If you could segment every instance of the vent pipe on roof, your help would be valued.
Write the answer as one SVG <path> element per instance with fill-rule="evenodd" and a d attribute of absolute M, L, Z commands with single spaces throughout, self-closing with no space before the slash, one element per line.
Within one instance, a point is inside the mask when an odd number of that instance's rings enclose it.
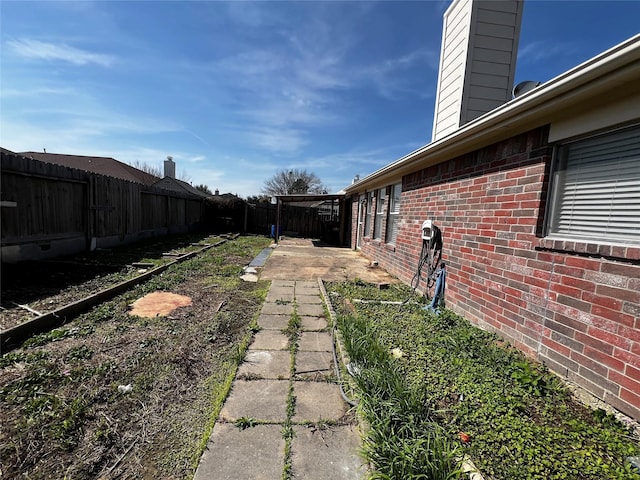
<path fill-rule="evenodd" d="M 454 132 L 467 123 L 498 107 L 511 100 L 514 81 L 517 52 L 523 8 L 523 0 L 453 0 L 444 15 L 441 53 L 438 79 L 433 127 L 433 142 Z"/>
<path fill-rule="evenodd" d="M 167 156 L 167 158 L 164 162 L 164 176 L 167 177 L 176 179 L 175 178 L 175 164 L 171 156 Z"/>

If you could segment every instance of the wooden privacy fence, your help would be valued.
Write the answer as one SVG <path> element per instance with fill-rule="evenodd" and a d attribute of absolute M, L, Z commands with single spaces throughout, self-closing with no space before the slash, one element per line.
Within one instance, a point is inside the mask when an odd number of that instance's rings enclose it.
<path fill-rule="evenodd" d="M 325 227 L 323 222 L 318 213 L 318 208 L 281 204 L 280 225 L 282 232 L 292 235 L 309 238 L 320 238 L 323 234 Z M 277 206 L 266 202 L 261 202 L 248 206 L 248 230 L 259 234 L 270 235 L 272 226 L 277 224 Z"/>
<path fill-rule="evenodd" d="M 35 160 L 2 151 L 1 156 L 1 230 L 2 260 L 11 262 L 59 256 L 97 248 L 106 248 L 154 236 L 192 231 L 200 228 L 203 212 L 203 199 L 175 192 Z"/>

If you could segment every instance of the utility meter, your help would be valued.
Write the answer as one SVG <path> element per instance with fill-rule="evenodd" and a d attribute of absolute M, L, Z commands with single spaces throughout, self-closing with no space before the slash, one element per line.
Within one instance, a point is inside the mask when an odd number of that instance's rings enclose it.
<path fill-rule="evenodd" d="M 425 220 L 422 225 L 422 239 L 427 241 L 431 240 L 434 234 L 433 228 L 431 220 Z"/>

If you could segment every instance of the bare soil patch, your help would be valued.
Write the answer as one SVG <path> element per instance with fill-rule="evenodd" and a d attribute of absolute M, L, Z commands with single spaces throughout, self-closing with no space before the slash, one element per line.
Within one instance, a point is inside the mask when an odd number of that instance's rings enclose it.
<path fill-rule="evenodd" d="M 197 248 L 197 242 L 215 243 L 220 238 L 201 235 L 181 235 L 152 240 L 111 250 L 99 250 L 62 258 L 2 265 L 0 282 L 2 289 L 0 300 L 0 330 L 4 330 L 32 319 L 40 314 L 49 312 L 123 281 L 134 277 L 140 273 L 141 269 L 133 265 L 142 264 L 157 266 L 175 259 L 175 255 L 188 252 Z M 165 253 L 175 254 L 172 256 L 164 256 Z"/>
<path fill-rule="evenodd" d="M 242 269 L 270 241 L 260 237 L 241 237 L 171 267 L 162 274 L 122 295 L 98 306 L 59 329 L 32 338 L 21 347 L 0 357 L 0 468 L 3 478 L 144 479 L 184 479 L 192 476 L 220 404 L 226 393 L 227 379 L 233 375 L 252 332 L 251 327 L 268 289 L 267 282 L 245 283 L 239 279 Z M 151 318 L 129 314 L 130 305 L 136 300 L 156 290 L 191 298 L 192 304 Z M 131 392 L 125 393 L 119 387 L 131 384 Z"/>

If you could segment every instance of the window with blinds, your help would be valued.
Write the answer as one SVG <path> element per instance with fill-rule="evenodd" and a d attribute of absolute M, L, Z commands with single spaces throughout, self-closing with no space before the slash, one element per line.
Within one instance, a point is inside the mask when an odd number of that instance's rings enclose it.
<path fill-rule="evenodd" d="M 384 207 L 386 199 L 386 187 L 378 190 L 376 202 L 376 210 L 374 224 L 374 228 L 373 239 L 381 239 L 382 222 L 384 211 Z"/>
<path fill-rule="evenodd" d="M 387 218 L 386 235 L 385 243 L 395 244 L 397 238 L 399 218 L 402 184 L 399 183 L 392 186 L 389 198 L 389 202 Z"/>
<path fill-rule="evenodd" d="M 604 134 L 565 144 L 558 149 L 557 168 L 554 174 L 549 231 L 550 236 L 565 237 L 603 242 L 640 244 L 640 124 Z"/>
<path fill-rule="evenodd" d="M 370 235 L 371 231 L 372 218 L 373 210 L 372 208 L 374 196 L 374 192 L 368 192 L 366 199 L 366 212 L 364 228 L 364 236 L 367 237 Z"/>

